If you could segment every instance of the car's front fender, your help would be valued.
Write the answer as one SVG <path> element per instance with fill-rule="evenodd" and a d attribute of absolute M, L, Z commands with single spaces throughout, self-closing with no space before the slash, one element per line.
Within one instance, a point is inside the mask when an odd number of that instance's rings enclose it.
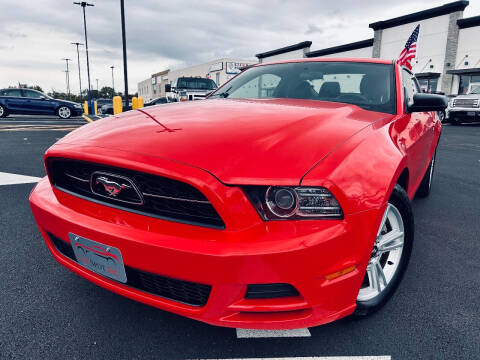
<path fill-rule="evenodd" d="M 394 187 L 402 172 L 406 167 L 406 155 L 394 143 L 390 135 L 391 122 L 390 124 L 378 126 L 374 124 L 348 140 L 331 153 L 306 174 L 301 182 L 301 186 L 327 186 L 337 198 L 341 205 L 345 214 L 349 214 L 381 207 L 387 202 Z"/>

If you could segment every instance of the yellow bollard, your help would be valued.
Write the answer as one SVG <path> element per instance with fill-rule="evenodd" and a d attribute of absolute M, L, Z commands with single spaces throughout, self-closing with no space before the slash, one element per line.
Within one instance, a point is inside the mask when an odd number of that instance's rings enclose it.
<path fill-rule="evenodd" d="M 87 116 L 89 114 L 88 107 L 88 101 L 85 101 L 84 104 L 84 112 Z"/>
<path fill-rule="evenodd" d="M 122 98 L 119 96 L 114 96 L 113 99 L 113 111 L 114 115 L 118 114 L 122 112 Z"/>
<path fill-rule="evenodd" d="M 143 97 L 138 97 L 138 108 L 143 108 L 144 106 L 144 102 Z"/>
<path fill-rule="evenodd" d="M 94 109 L 95 115 L 98 115 L 98 112 L 97 101 L 94 101 Z"/>
<path fill-rule="evenodd" d="M 132 97 L 132 109 L 134 110 L 138 108 L 138 101 L 137 97 Z"/>

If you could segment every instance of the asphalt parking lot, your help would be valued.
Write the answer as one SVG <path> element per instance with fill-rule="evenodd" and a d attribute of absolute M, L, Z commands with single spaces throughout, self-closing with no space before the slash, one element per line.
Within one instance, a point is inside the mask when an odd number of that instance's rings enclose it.
<path fill-rule="evenodd" d="M 83 119 L 60 120 L 47 117 L 21 117 L 0 119 L 0 359 L 20 358 L 160 359 L 292 358 L 299 357 L 349 356 L 388 356 L 394 359 L 480 359 L 480 220 L 480 124 L 445 126 L 438 151 L 432 193 L 428 199 L 414 199 L 415 229 L 415 243 L 411 262 L 403 281 L 394 297 L 381 311 L 359 322 L 348 319 L 296 333 L 299 337 L 290 337 L 292 333 L 280 333 L 281 337 L 269 338 L 239 338 L 236 330 L 211 326 L 175 315 L 126 299 L 94 285 L 59 266 L 50 255 L 36 227 L 28 205 L 28 196 L 35 183 L 2 185 L 2 173 L 41 177 L 45 175 L 42 160 L 44 151 L 67 132 L 86 123 Z"/>

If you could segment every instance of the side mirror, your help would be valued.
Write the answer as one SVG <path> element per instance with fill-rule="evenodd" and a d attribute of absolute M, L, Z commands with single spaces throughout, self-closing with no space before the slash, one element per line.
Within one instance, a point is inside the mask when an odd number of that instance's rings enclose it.
<path fill-rule="evenodd" d="M 171 84 L 165 84 L 165 92 L 171 92 Z"/>
<path fill-rule="evenodd" d="M 409 108 L 409 112 L 419 112 L 440 111 L 444 111 L 448 105 L 448 101 L 446 97 L 441 95 L 421 93 L 418 93 L 413 96 L 413 104 Z"/>
<path fill-rule="evenodd" d="M 40 96 L 39 99 L 42 100 L 46 100 L 46 97 L 44 96 Z"/>

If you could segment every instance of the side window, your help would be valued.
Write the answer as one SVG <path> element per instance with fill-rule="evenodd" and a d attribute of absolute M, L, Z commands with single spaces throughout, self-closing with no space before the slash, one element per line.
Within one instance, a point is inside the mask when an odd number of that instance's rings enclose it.
<path fill-rule="evenodd" d="M 19 89 L 6 89 L 8 90 L 4 90 L 4 96 L 17 97 L 21 97 L 21 90 Z"/>
<path fill-rule="evenodd" d="M 407 71 L 406 70 L 402 70 L 402 82 L 404 89 L 406 104 L 410 107 L 413 103 L 413 96 L 420 91 L 419 87 L 414 76 Z"/>
<path fill-rule="evenodd" d="M 25 97 L 32 98 L 41 98 L 43 95 L 40 93 L 35 91 L 27 90 L 23 90 L 24 94 Z"/>

